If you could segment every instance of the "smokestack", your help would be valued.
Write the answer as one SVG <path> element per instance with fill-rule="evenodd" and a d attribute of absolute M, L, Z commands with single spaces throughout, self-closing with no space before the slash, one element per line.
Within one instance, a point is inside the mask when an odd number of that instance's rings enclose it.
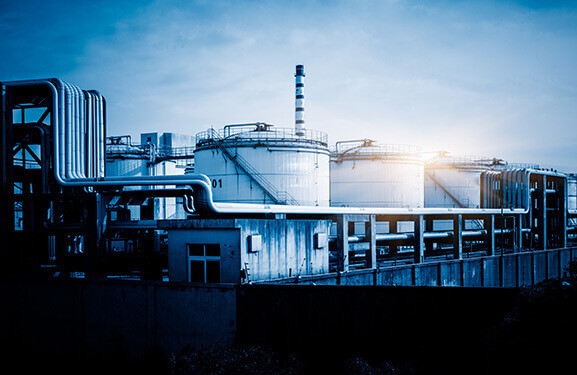
<path fill-rule="evenodd" d="M 295 77 L 296 77 L 296 85 L 295 108 L 295 134 L 300 136 L 304 135 L 304 126 L 305 122 L 304 117 L 304 96 L 303 92 L 304 84 L 304 79 L 305 75 L 304 70 L 304 65 L 297 65 Z"/>

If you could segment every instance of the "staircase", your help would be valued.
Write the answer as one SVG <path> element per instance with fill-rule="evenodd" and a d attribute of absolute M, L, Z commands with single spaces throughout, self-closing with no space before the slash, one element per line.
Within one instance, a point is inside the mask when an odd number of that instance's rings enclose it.
<path fill-rule="evenodd" d="M 442 189 L 443 189 L 448 196 L 461 208 L 469 208 L 469 200 L 461 195 L 454 189 L 443 179 L 438 175 L 427 170 L 425 172 L 428 177 L 437 185 Z"/>
<path fill-rule="evenodd" d="M 438 175 L 427 170 L 425 172 L 428 177 L 448 195 L 460 208 L 470 208 L 470 203 L 469 199 L 464 197 L 451 187 L 449 183 L 448 183 Z M 473 220 L 473 223 L 476 229 L 483 229 L 483 223 L 478 220 Z"/>
<path fill-rule="evenodd" d="M 230 152 L 228 148 L 223 145 L 222 138 L 217 132 L 210 128 L 211 131 L 209 135 L 213 144 L 241 171 L 255 184 L 276 204 L 295 205 L 299 205 L 298 201 L 287 192 L 285 191 L 280 191 L 269 181 L 261 174 L 247 161 L 238 154 L 235 155 Z"/>

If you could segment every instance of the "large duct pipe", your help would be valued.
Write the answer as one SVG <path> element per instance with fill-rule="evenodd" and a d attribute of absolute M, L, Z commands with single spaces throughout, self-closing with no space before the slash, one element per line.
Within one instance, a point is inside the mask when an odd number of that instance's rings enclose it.
<path fill-rule="evenodd" d="M 295 134 L 300 136 L 304 135 L 304 127 L 305 122 L 304 117 L 304 96 L 303 92 L 304 86 L 304 79 L 305 75 L 304 70 L 304 65 L 297 65 L 296 68 L 295 79 L 296 85 L 295 108 Z"/>

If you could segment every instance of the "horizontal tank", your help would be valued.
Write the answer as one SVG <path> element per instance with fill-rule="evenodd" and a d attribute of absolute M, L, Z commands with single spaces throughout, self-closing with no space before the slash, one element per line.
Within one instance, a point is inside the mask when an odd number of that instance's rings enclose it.
<path fill-rule="evenodd" d="M 366 140 L 337 142 L 335 151 L 331 155 L 330 170 L 331 206 L 374 207 L 424 207 L 424 165 L 420 154 L 421 150 L 420 146 L 404 145 L 378 145 L 372 140 Z"/>
<path fill-rule="evenodd" d="M 211 180 L 214 201 L 221 202 L 282 204 L 312 206 L 329 206 L 329 161 L 328 138 L 326 133 L 304 129 L 302 134 L 296 134 L 295 129 L 275 128 L 271 125 L 262 123 L 249 124 L 227 125 L 220 132 L 210 129 L 197 135 L 196 142 L 194 172 L 207 175 Z"/>

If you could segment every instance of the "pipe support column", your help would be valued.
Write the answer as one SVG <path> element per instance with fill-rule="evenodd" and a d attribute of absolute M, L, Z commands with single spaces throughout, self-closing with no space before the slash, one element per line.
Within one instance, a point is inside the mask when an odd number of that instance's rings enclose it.
<path fill-rule="evenodd" d="M 337 218 L 337 240 L 338 266 L 339 270 L 345 272 L 349 271 L 349 244 L 348 240 L 349 236 L 349 222 L 346 215 L 342 215 Z"/>
<path fill-rule="evenodd" d="M 413 217 L 414 225 L 414 263 L 422 263 L 424 260 L 424 251 L 425 247 L 424 242 L 424 228 L 425 230 L 424 221 L 424 215 L 417 215 Z"/>
<path fill-rule="evenodd" d="M 462 235 L 463 229 L 463 218 L 461 214 L 454 216 L 453 221 L 453 253 L 454 259 L 462 259 L 463 243 L 463 239 Z"/>
<path fill-rule="evenodd" d="M 373 268 L 373 269 L 377 267 L 377 261 L 376 238 L 376 224 L 375 215 L 370 215 L 368 222 L 365 222 L 365 235 L 368 240 L 369 244 L 369 248 L 366 252 L 366 262 L 365 266 L 368 268 Z"/>
<path fill-rule="evenodd" d="M 484 224 L 484 228 L 487 232 L 486 236 L 487 254 L 489 256 L 495 255 L 495 219 L 494 215 L 487 215 L 483 220 Z"/>

